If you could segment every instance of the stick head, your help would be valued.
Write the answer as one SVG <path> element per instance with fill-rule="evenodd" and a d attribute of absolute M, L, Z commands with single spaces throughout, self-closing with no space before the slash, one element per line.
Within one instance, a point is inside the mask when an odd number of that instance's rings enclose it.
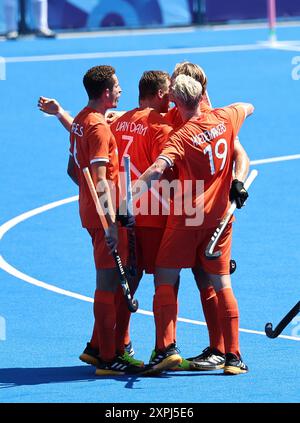
<path fill-rule="evenodd" d="M 128 302 L 128 307 L 129 311 L 133 313 L 137 311 L 138 309 L 138 305 L 139 307 L 138 301 L 135 299 L 131 300 L 133 301 Z"/>
<path fill-rule="evenodd" d="M 231 259 L 230 262 L 230 274 L 233 274 L 236 270 L 237 267 L 236 262 L 235 260 Z"/>
<path fill-rule="evenodd" d="M 210 251 L 212 250 L 209 245 L 208 246 L 205 251 L 205 255 L 208 260 L 213 260 L 221 256 L 222 253 L 219 251 L 214 252 Z"/>
<path fill-rule="evenodd" d="M 273 327 L 272 322 L 271 324 L 270 322 L 265 325 L 265 332 L 267 336 L 267 337 L 271 338 L 275 338 L 276 336 L 274 332 L 273 331 Z"/>

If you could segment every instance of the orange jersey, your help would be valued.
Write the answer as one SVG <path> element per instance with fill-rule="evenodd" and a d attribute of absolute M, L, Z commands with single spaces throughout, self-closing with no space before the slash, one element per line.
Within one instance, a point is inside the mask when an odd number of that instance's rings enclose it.
<path fill-rule="evenodd" d="M 178 130 L 183 124 L 183 121 L 178 110 L 176 106 L 171 109 L 165 114 L 165 118 L 169 124 L 173 127 L 174 130 Z M 202 113 L 206 113 L 212 110 L 212 108 L 208 105 L 206 101 L 202 100 L 200 104 L 200 109 Z"/>
<path fill-rule="evenodd" d="M 129 154 L 131 159 L 131 175 L 132 181 L 136 180 L 145 171 L 153 164 L 161 152 L 172 129 L 158 112 L 148 108 L 144 109 L 136 108 L 124 114 L 111 125 L 111 129 L 115 137 L 118 146 L 120 171 L 124 173 L 124 167 L 122 160 L 124 154 Z M 136 221 L 136 226 L 164 227 L 166 222 L 166 217 L 161 213 L 151 214 L 151 203 L 155 201 L 157 205 L 159 201 L 157 191 L 155 196 L 152 191 L 150 194 L 145 194 L 140 200 L 137 205 L 137 213 L 135 213 Z M 148 204 L 146 208 L 141 207 L 142 204 Z M 162 210 L 160 205 L 159 210 Z"/>
<path fill-rule="evenodd" d="M 231 106 L 218 109 L 214 109 L 207 113 L 202 113 L 199 118 L 192 119 L 185 123 L 179 130 L 172 134 L 164 149 L 159 157 L 164 159 L 171 165 L 176 164 L 179 172 L 179 179 L 184 195 L 181 195 L 180 190 L 175 194 L 174 209 L 168 220 L 167 227 L 191 229 L 199 228 L 203 229 L 217 226 L 229 206 L 229 194 L 232 178 L 234 144 L 234 140 L 245 118 L 245 112 L 242 107 Z M 183 213 L 178 209 L 180 202 L 176 203 L 180 196 Z M 198 219 L 192 220 L 192 211 L 198 214 Z M 185 212 L 188 200 L 190 205 L 189 213 Z M 190 180 L 190 186 L 185 182 Z M 188 225 L 186 219 L 190 219 Z"/>
<path fill-rule="evenodd" d="M 111 182 L 115 188 L 116 200 L 118 201 L 119 192 L 118 185 L 119 172 L 118 167 L 118 154 L 116 142 L 111 132 L 110 128 L 106 123 L 102 114 L 89 107 L 85 107 L 75 118 L 73 122 L 70 134 L 70 154 L 72 155 L 77 166 L 77 173 L 79 185 L 79 208 L 82 226 L 88 228 L 96 228 L 101 227 L 101 223 L 83 173 L 82 169 L 88 166 L 91 172 L 91 164 L 101 161 L 107 163 L 106 168 L 106 179 Z"/>

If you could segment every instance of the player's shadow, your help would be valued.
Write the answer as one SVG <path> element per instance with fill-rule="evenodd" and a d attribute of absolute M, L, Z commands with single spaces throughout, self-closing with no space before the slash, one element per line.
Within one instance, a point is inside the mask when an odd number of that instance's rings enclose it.
<path fill-rule="evenodd" d="M 14 368 L 0 369 L 0 389 L 15 387 L 19 386 L 38 385 L 42 384 L 67 382 L 71 383 L 82 382 L 92 382 L 110 379 L 123 383 L 125 389 L 142 389 L 135 386 L 135 384 L 143 379 L 152 378 L 165 379 L 174 377 L 211 376 L 220 376 L 224 374 L 220 373 L 192 372 L 170 372 L 149 376 L 138 375 L 106 376 L 95 376 L 95 369 L 91 366 L 81 366 L 59 367 L 35 368 Z"/>
<path fill-rule="evenodd" d="M 134 383 L 140 380 L 140 376 L 131 375 L 113 376 L 109 376 L 101 377 L 95 376 L 95 368 L 83 365 L 83 366 L 58 367 L 36 368 L 12 368 L 0 369 L 0 389 L 22 386 L 35 385 L 66 382 L 72 383 L 81 382 L 96 382 L 97 380 L 112 379 L 122 382 L 125 388 L 134 389 Z"/>

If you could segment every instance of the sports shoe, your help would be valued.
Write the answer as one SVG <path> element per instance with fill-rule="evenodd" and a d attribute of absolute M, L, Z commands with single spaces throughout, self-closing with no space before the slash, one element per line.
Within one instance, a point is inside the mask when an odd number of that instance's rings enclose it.
<path fill-rule="evenodd" d="M 121 356 L 117 356 L 114 360 L 110 362 L 106 362 L 99 360 L 95 374 L 99 376 L 112 375 L 137 374 L 144 372 L 145 367 L 143 362 L 139 362 L 143 364 L 140 365 L 133 364 L 133 361 L 137 362 L 138 360 L 133 359 L 125 353 Z"/>
<path fill-rule="evenodd" d="M 88 364 L 95 366 L 97 366 L 99 362 L 99 356 L 98 358 L 99 352 L 99 350 L 91 347 L 91 346 L 90 342 L 88 342 L 86 347 L 83 352 L 79 357 L 80 360 Z"/>
<path fill-rule="evenodd" d="M 16 31 L 8 31 L 5 36 L 6 36 L 6 39 L 12 41 L 17 40 L 18 36 L 19 38 L 19 33 Z"/>
<path fill-rule="evenodd" d="M 226 355 L 224 371 L 224 374 L 231 375 L 235 375 L 239 374 L 246 373 L 248 372 L 248 368 L 246 364 L 244 363 L 243 362 L 241 357 L 236 356 L 236 355 L 231 353 L 227 353 Z"/>
<path fill-rule="evenodd" d="M 193 370 L 192 365 L 191 367 L 191 362 L 183 358 L 182 357 L 182 362 L 178 365 L 172 368 L 171 369 L 171 370 L 176 371 L 186 371 Z"/>
<path fill-rule="evenodd" d="M 121 357 L 129 363 L 136 366 L 140 367 L 144 367 L 144 362 L 136 359 L 125 350 L 124 354 Z"/>
<path fill-rule="evenodd" d="M 175 344 L 172 344 L 164 350 L 160 351 L 153 350 L 150 359 L 149 364 L 149 368 L 143 374 L 153 374 L 176 367 L 182 363 L 182 358 L 179 354 Z"/>
<path fill-rule="evenodd" d="M 182 357 L 182 362 L 178 365 L 170 369 L 170 370 L 177 371 L 187 371 L 192 370 L 190 365 L 191 363 L 187 360 L 183 358 Z M 175 348 L 178 353 L 179 354 L 180 354 L 180 350 L 175 343 Z"/>
<path fill-rule="evenodd" d="M 135 353 L 132 345 L 132 344 L 131 340 L 129 343 L 125 345 L 125 350 L 128 354 L 129 356 L 133 357 Z"/>
<path fill-rule="evenodd" d="M 187 360 L 191 362 L 190 365 L 191 369 L 196 370 L 216 370 L 224 368 L 225 360 L 225 355 L 220 352 L 219 350 L 210 348 L 211 347 L 206 347 L 201 354 L 195 357 L 188 358 Z"/>
<path fill-rule="evenodd" d="M 48 28 L 46 28 L 42 29 L 36 30 L 35 35 L 40 38 L 55 38 L 56 36 L 56 35 L 53 31 Z"/>
<path fill-rule="evenodd" d="M 90 342 L 88 342 L 86 347 L 83 352 L 79 357 L 80 360 L 86 363 L 91 365 L 96 366 L 98 365 L 99 355 L 99 350 L 96 348 L 92 348 Z M 133 357 L 134 356 L 134 352 L 131 341 L 129 344 L 125 345 L 125 353 L 127 353 L 129 357 Z M 139 360 L 134 360 L 137 362 L 141 363 L 141 361 Z"/>

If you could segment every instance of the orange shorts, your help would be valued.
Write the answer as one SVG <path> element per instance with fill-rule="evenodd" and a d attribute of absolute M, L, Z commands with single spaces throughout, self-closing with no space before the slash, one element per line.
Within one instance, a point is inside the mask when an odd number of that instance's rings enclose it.
<path fill-rule="evenodd" d="M 208 260 L 205 256 L 205 250 L 215 229 L 211 228 L 202 230 L 184 230 L 167 228 L 165 232 L 161 243 L 156 262 L 156 267 L 169 268 L 192 268 L 196 265 L 200 265 L 207 273 L 222 275 L 230 273 L 231 244 L 232 242 L 232 225 L 228 224 L 223 233 L 216 247 L 215 251 L 221 251 L 221 256 L 213 260 Z"/>
<path fill-rule="evenodd" d="M 140 227 L 135 227 L 136 240 L 137 266 L 138 270 L 143 271 L 150 274 L 153 274 L 155 270 L 155 264 L 157 255 L 164 232 L 165 228 L 147 227 Z"/>
<path fill-rule="evenodd" d="M 104 232 L 102 228 L 97 228 L 93 229 L 87 228 L 88 231 L 91 237 L 94 251 L 94 257 L 95 265 L 96 269 L 106 269 L 115 268 L 116 266 L 113 256 L 109 252 L 109 250 L 105 240 Z M 118 237 L 119 241 L 117 249 L 120 256 L 123 266 L 125 266 L 127 262 L 127 229 L 120 227 L 118 227 Z"/>

